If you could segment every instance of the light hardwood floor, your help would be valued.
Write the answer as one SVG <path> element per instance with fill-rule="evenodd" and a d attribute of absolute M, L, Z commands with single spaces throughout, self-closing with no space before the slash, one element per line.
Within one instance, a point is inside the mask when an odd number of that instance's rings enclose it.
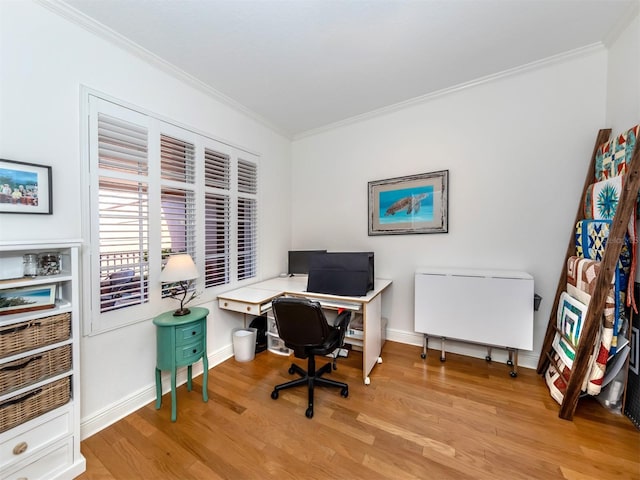
<path fill-rule="evenodd" d="M 281 392 L 279 400 L 269 398 L 274 385 L 291 379 L 286 370 L 293 359 L 266 352 L 260 353 L 253 362 L 239 363 L 232 358 L 209 370 L 209 402 L 202 402 L 200 377 L 196 378 L 192 393 L 183 384 L 178 390 L 178 422 L 170 423 L 170 397 L 165 394 L 160 411 L 152 403 L 82 442 L 81 449 L 87 460 L 87 471 L 78 480 L 143 479 L 439 479 L 640 479 L 640 433 L 627 417 L 610 413 L 591 397 L 580 400 L 573 422 L 558 418 L 558 404 L 550 397 L 543 379 L 532 370 L 520 368 L 517 379 L 510 378 L 507 365 L 448 353 L 446 363 L 439 362 L 439 351 L 430 351 L 427 360 L 420 359 L 421 348 L 387 341 L 383 350 L 383 363 L 375 366 L 369 387 L 361 379 L 361 352 L 351 352 L 329 376 L 350 383 L 349 397 L 342 399 L 338 389 L 316 388 L 315 414 L 312 420 L 305 418 L 306 390 L 301 387 Z"/>

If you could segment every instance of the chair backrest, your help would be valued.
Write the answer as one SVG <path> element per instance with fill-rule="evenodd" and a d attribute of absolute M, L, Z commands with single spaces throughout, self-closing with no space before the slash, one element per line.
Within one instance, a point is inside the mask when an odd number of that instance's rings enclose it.
<path fill-rule="evenodd" d="M 331 331 L 324 314 L 319 303 L 308 299 L 291 297 L 279 297 L 271 301 L 279 336 L 289 348 L 300 348 L 322 345 L 328 337 Z"/>

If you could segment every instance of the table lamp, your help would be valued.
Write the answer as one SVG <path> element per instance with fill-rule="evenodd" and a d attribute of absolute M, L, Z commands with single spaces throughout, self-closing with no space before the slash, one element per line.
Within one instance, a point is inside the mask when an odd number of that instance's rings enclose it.
<path fill-rule="evenodd" d="M 198 295 L 193 291 L 187 300 L 188 290 L 192 286 L 193 280 L 199 277 L 197 269 L 190 255 L 188 254 L 176 254 L 170 256 L 165 266 L 160 275 L 160 280 L 162 283 L 179 284 L 179 288 L 173 287 L 170 290 L 170 297 L 180 301 L 180 308 L 174 312 L 173 316 L 183 316 L 189 314 L 190 310 L 184 306 Z M 181 293 L 182 297 L 178 297 Z"/>

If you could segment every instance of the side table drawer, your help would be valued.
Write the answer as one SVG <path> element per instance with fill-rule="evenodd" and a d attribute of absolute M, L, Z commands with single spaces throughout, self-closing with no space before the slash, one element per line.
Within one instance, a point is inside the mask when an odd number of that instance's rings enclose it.
<path fill-rule="evenodd" d="M 204 341 L 200 341 L 179 347 L 176 350 L 176 366 L 182 366 L 191 364 L 197 361 L 202 357 L 204 350 Z"/>
<path fill-rule="evenodd" d="M 183 326 L 176 327 L 175 331 L 176 339 L 176 345 L 183 345 L 187 343 L 192 343 L 196 340 L 200 340 L 203 333 L 203 322 L 197 321 L 198 322 L 193 322 Z"/>

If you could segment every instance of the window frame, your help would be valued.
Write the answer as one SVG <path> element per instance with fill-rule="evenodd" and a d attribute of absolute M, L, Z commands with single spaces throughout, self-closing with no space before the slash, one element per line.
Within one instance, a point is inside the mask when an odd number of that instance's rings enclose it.
<path fill-rule="evenodd" d="M 197 304 L 215 300 L 218 293 L 260 280 L 260 180 L 260 154 L 214 137 L 88 88 L 83 87 L 81 98 L 82 118 L 86 120 L 81 126 L 81 152 L 83 168 L 82 211 L 83 236 L 86 240 L 83 252 L 83 275 L 87 288 L 83 289 L 83 335 L 95 335 L 147 320 L 162 312 L 175 307 L 175 300 L 162 297 L 162 286 L 158 279 L 163 265 L 161 239 L 161 188 L 181 188 L 184 184 L 175 180 L 162 178 L 160 171 L 160 136 L 164 135 L 194 144 L 195 166 L 193 190 L 195 198 L 195 247 L 192 253 L 200 275 L 194 284 L 198 294 Z M 148 302 L 105 312 L 100 311 L 100 283 L 99 278 L 100 258 L 98 190 L 91 187 L 98 184 L 99 176 L 96 157 L 97 137 L 95 121 L 99 112 L 146 127 L 148 134 L 148 258 Z M 205 286 L 205 195 L 212 192 L 221 195 L 228 192 L 228 278 L 222 283 Z M 257 238 L 254 250 L 255 274 L 244 280 L 238 280 L 238 237 L 238 199 L 248 194 L 238 192 L 238 164 L 241 160 L 255 165 L 256 175 L 256 217 L 254 225 Z M 205 187 L 205 150 L 228 157 L 230 166 L 229 190 L 219 187 Z M 119 171 L 112 174 L 118 179 Z"/>

